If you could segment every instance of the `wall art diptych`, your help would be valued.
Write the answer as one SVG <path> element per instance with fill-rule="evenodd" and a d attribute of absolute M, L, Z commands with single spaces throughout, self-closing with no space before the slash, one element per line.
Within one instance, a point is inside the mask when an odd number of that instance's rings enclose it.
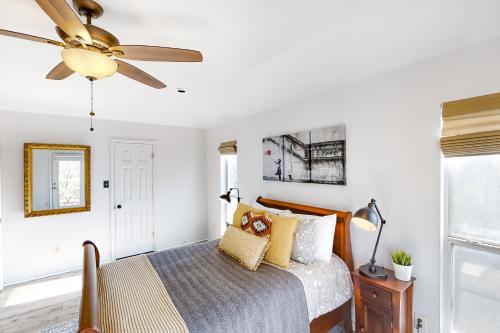
<path fill-rule="evenodd" d="M 337 185 L 346 185 L 345 164 L 346 129 L 345 125 L 337 125 L 329 127 L 303 131 L 284 135 L 269 137 L 263 139 L 263 179 L 273 181 L 313 183 Z"/>

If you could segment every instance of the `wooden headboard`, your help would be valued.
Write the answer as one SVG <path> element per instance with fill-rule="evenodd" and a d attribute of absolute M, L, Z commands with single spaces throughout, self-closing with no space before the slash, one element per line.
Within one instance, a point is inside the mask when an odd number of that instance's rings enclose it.
<path fill-rule="evenodd" d="M 337 221 L 334 238 L 333 248 L 333 252 L 342 259 L 343 259 L 350 271 L 354 271 L 350 233 L 350 224 L 352 216 L 352 213 L 347 211 L 338 211 L 330 209 L 321 208 L 276 200 L 262 197 L 258 197 L 256 201 L 266 207 L 284 210 L 288 209 L 294 213 L 299 214 L 303 214 L 321 216 L 336 214 L 337 216 Z"/>

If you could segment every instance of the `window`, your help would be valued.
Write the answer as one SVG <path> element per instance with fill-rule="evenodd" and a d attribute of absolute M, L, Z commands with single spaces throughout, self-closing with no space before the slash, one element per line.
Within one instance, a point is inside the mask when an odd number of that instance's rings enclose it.
<path fill-rule="evenodd" d="M 85 204 L 84 181 L 84 170 L 83 153 L 76 153 L 56 152 L 51 155 L 52 163 L 52 208 L 60 208 L 79 207 Z"/>
<path fill-rule="evenodd" d="M 500 332 L 500 322 L 498 315 L 500 311 L 500 155 L 484 155 L 448 158 L 445 161 L 445 224 L 444 281 L 443 308 L 445 312 L 445 325 L 448 332 L 456 333 L 475 332 Z"/>
<path fill-rule="evenodd" d="M 61 208 L 78 206 L 82 205 L 82 192 L 83 188 L 82 175 L 82 160 L 78 158 L 70 159 L 66 158 L 64 159 L 55 159 L 55 169 L 54 167 L 57 190 L 57 198 L 55 198 L 57 202 L 54 206 L 57 206 Z"/>
<path fill-rule="evenodd" d="M 237 155 L 220 155 L 221 187 L 221 193 L 226 193 L 230 190 L 228 189 L 237 187 Z M 237 205 L 237 201 L 235 196 L 238 192 L 234 191 L 230 194 L 232 194 L 232 199 L 230 204 L 226 202 L 221 202 L 221 235 L 223 234 L 226 228 L 226 223 L 232 223 L 232 217 Z"/>

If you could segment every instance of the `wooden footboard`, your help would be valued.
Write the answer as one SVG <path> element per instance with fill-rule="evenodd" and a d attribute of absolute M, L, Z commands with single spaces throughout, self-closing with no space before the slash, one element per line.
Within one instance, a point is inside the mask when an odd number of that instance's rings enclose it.
<path fill-rule="evenodd" d="M 101 333 L 100 314 L 98 291 L 97 269 L 99 266 L 100 259 L 99 252 L 95 244 L 90 241 L 85 241 L 83 244 L 84 254 L 82 280 L 82 294 L 80 307 L 79 328 L 78 332 L 93 333 Z"/>

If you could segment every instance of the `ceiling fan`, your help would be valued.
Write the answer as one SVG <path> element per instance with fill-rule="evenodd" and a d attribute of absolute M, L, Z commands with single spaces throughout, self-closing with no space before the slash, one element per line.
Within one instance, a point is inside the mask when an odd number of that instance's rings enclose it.
<path fill-rule="evenodd" d="M 77 13 L 87 19 L 84 25 L 65 0 L 36 0 L 37 3 L 56 25 L 56 31 L 63 42 L 16 32 L 0 29 L 0 35 L 23 39 L 62 47 L 61 56 L 63 61 L 58 64 L 47 74 L 46 79 L 61 80 L 76 72 L 92 81 L 110 76 L 117 72 L 132 79 L 157 89 L 166 88 L 165 84 L 136 67 L 130 64 L 115 58 L 146 61 L 179 62 L 200 62 L 204 59 L 199 51 L 167 47 L 138 45 L 121 45 L 118 39 L 112 33 L 92 24 L 92 20 L 101 16 L 105 10 L 94 0 L 73 0 L 73 6 Z"/>

